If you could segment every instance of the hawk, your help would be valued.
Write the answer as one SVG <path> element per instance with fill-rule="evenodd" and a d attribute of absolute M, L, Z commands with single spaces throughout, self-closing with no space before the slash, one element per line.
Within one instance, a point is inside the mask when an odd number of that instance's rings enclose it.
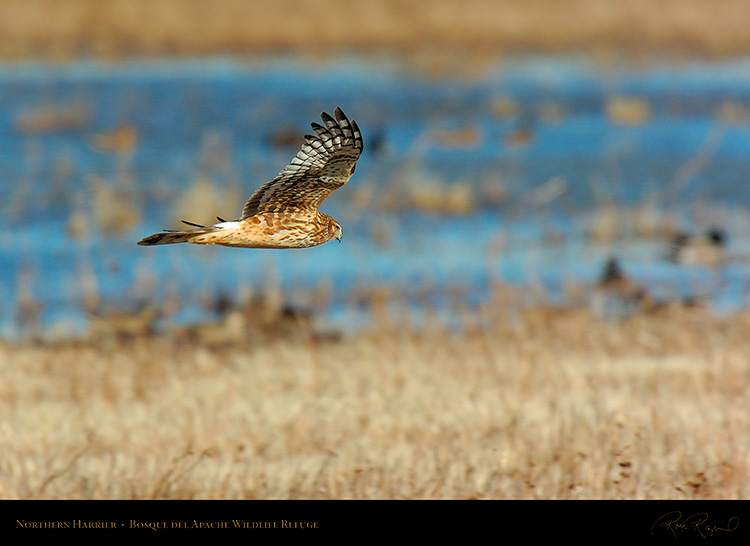
<path fill-rule="evenodd" d="M 239 220 L 229 222 L 217 217 L 220 223 L 204 226 L 182 221 L 193 228 L 180 231 L 167 230 L 142 239 L 138 245 L 155 245 L 187 242 L 201 244 L 251 248 L 302 248 L 314 246 L 336 239 L 341 241 L 342 229 L 339 223 L 328 215 L 318 211 L 319 206 L 333 191 L 347 183 L 355 170 L 355 164 L 363 149 L 362 137 L 356 122 L 347 118 L 340 108 L 336 108 L 333 117 L 323 111 L 321 118 L 324 124 L 311 123 L 315 135 L 305 135 L 305 140 L 299 152 L 277 177 L 260 187 L 246 202 Z"/>

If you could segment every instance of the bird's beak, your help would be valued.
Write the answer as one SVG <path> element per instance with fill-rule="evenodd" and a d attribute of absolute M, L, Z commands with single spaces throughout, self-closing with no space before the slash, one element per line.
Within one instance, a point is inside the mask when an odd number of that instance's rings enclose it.
<path fill-rule="evenodd" d="M 342 236 L 339 236 L 335 238 L 337 239 L 340 244 L 342 240 Z"/>

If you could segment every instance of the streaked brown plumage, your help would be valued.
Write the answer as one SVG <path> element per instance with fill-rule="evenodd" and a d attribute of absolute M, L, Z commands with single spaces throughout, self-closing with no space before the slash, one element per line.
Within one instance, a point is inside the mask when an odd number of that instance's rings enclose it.
<path fill-rule="evenodd" d="M 324 112 L 320 115 L 324 125 L 311 123 L 315 135 L 307 135 L 299 152 L 277 177 L 263 185 L 246 201 L 240 220 L 227 222 L 219 218 L 220 222 L 210 226 L 201 226 L 185 222 L 196 227 L 182 231 L 167 231 L 149 236 L 139 241 L 138 245 L 154 245 L 186 242 L 250 248 L 301 248 L 319 245 L 334 239 L 341 240 L 341 226 L 331 217 L 318 211 L 318 207 L 333 191 L 342 186 L 350 179 L 363 148 L 361 133 L 355 121 L 349 121 L 340 108 L 336 108 L 333 117 Z"/>

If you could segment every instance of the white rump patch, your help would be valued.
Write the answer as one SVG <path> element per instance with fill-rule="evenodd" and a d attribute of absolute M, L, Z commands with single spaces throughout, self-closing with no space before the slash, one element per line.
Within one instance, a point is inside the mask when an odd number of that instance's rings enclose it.
<path fill-rule="evenodd" d="M 239 223 L 238 221 L 226 221 L 228 222 L 223 222 L 215 224 L 211 227 L 217 227 L 223 229 L 233 229 L 238 227 Z"/>

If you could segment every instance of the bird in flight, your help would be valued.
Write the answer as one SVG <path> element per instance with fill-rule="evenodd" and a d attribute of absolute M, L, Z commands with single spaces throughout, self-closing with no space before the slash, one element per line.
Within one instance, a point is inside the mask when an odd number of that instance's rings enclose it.
<path fill-rule="evenodd" d="M 306 135 L 299 152 L 277 177 L 260 187 L 245 204 L 239 221 L 226 221 L 218 217 L 219 223 L 205 226 L 183 221 L 192 228 L 179 231 L 167 230 L 142 239 L 138 245 L 155 245 L 187 242 L 191 243 L 250 248 L 302 248 L 314 246 L 336 239 L 341 241 L 342 229 L 339 223 L 327 214 L 318 211 L 319 206 L 332 192 L 346 183 L 354 172 L 356 162 L 363 149 L 362 137 L 356 122 L 347 118 L 340 108 L 336 108 L 333 117 L 323 111 L 321 118 L 324 124 L 311 123 L 315 135 Z"/>

